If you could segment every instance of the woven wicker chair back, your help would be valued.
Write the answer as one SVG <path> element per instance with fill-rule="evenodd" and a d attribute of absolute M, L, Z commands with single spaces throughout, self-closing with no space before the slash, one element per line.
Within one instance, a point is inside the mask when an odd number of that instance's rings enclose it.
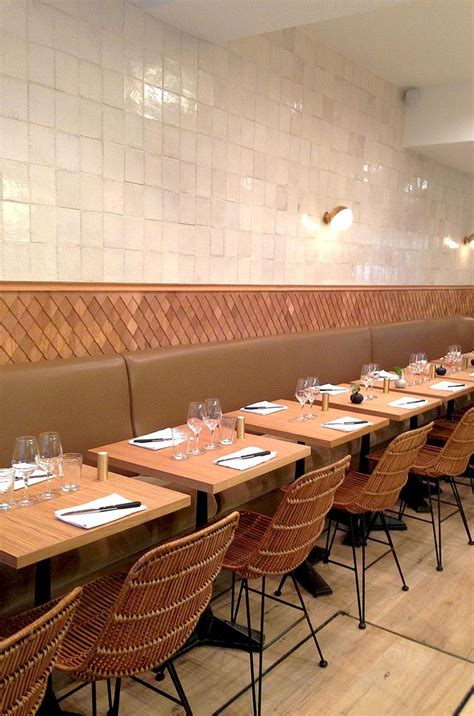
<path fill-rule="evenodd" d="M 250 555 L 245 569 L 238 568 L 242 577 L 253 578 L 271 574 L 276 575 L 285 574 L 293 570 L 305 560 L 324 526 L 325 517 L 333 504 L 335 491 L 342 482 L 350 463 L 350 456 L 347 456 L 332 465 L 307 473 L 292 483 L 286 491 L 258 547 Z"/>
<path fill-rule="evenodd" d="M 142 556 L 130 570 L 97 641 L 85 656 L 82 667 L 74 673 L 82 680 L 96 680 L 106 678 L 110 675 L 119 676 L 133 675 L 148 670 L 165 662 L 188 640 L 210 599 L 214 580 L 220 571 L 225 553 L 231 541 L 238 523 L 239 513 L 234 513 L 197 532 L 159 546 Z"/>
<path fill-rule="evenodd" d="M 452 476 L 454 477 L 463 474 L 469 464 L 469 460 L 474 451 L 474 408 L 470 408 L 462 417 L 443 447 L 440 452 L 439 459 L 434 467 L 434 474 Z"/>
<path fill-rule="evenodd" d="M 358 496 L 356 503 L 357 507 L 365 511 L 377 512 L 393 506 L 397 500 L 401 489 L 407 482 L 409 471 L 415 461 L 419 451 L 425 445 L 428 434 L 433 425 L 432 421 L 426 425 L 416 429 L 402 433 L 391 441 L 366 483 L 365 488 Z"/>
<path fill-rule="evenodd" d="M 51 609 L 29 624 L 7 638 L 0 640 L 0 715 L 5 716 L 29 716 L 36 713 L 40 706 L 44 696 L 48 679 L 55 665 L 61 643 L 71 623 L 82 589 L 77 588 L 56 603 Z"/>

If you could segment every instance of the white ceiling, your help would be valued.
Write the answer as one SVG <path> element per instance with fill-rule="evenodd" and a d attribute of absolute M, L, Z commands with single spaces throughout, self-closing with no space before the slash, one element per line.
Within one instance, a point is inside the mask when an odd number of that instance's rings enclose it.
<path fill-rule="evenodd" d="M 324 21 L 343 16 L 349 16 L 386 7 L 390 7 L 413 0 L 131 0 L 136 4 L 147 9 L 158 18 L 174 26 L 212 42 L 218 43 L 291 27 Z"/>
<path fill-rule="evenodd" d="M 425 145 L 412 147 L 413 150 L 436 161 L 453 167 L 468 174 L 474 175 L 474 142 L 456 142 L 458 143 Z"/>

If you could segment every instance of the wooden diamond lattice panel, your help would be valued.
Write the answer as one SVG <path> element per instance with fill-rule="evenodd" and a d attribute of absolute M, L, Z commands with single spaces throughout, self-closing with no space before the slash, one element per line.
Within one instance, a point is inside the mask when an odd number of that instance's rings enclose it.
<path fill-rule="evenodd" d="M 399 288 L 299 290 L 295 288 L 281 289 L 248 289 L 210 288 L 167 290 L 163 287 L 151 289 L 97 287 L 88 286 L 87 290 L 66 289 L 12 287 L 10 283 L 7 291 L 0 288 L 0 364 L 29 362 L 49 359 L 110 354 L 154 347 L 228 340 L 308 331 L 337 327 L 347 327 L 426 318 L 474 314 L 474 288 Z"/>

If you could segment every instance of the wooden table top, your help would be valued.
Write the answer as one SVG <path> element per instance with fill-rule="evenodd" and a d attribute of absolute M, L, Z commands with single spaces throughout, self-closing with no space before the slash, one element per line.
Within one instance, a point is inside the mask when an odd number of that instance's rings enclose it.
<path fill-rule="evenodd" d="M 144 473 L 153 477 L 163 478 L 177 485 L 212 494 L 216 494 L 310 455 L 310 449 L 305 446 L 261 436 L 249 435 L 231 445 L 222 446 L 217 450 L 203 452 L 203 454 L 179 461 L 174 459 L 172 447 L 155 451 L 132 445 L 127 440 L 89 450 L 88 456 L 95 461 L 97 451 L 107 451 L 109 455 L 109 464 L 114 467 Z M 220 459 L 245 447 L 251 446 L 264 450 L 276 451 L 276 457 L 257 466 L 242 471 L 213 464 L 213 460 Z"/>
<path fill-rule="evenodd" d="M 82 470 L 81 487 L 79 491 L 72 493 L 62 493 L 53 499 L 46 501 L 39 501 L 28 507 L 14 508 L 6 512 L 0 512 L 0 562 L 18 569 L 124 531 L 184 508 L 191 504 L 190 496 L 168 489 L 110 473 L 107 481 L 97 481 L 95 468 L 85 465 Z M 132 501 L 142 501 L 148 508 L 105 525 L 86 530 L 56 519 L 54 512 L 59 509 L 70 508 L 110 494 L 115 492 Z M 29 487 L 28 493 L 33 497 L 44 491 L 44 483 Z M 54 479 L 51 487 L 55 488 Z"/>
<path fill-rule="evenodd" d="M 426 398 L 428 404 L 422 405 L 414 405 L 409 409 L 404 409 L 388 405 L 389 403 L 401 398 L 398 394 L 394 394 L 392 390 L 387 394 L 377 391 L 376 397 L 372 400 L 357 404 L 353 404 L 350 400 L 351 391 L 350 384 L 341 384 L 341 386 L 349 389 L 347 393 L 343 393 L 338 395 L 330 394 L 330 405 L 338 409 L 346 409 L 372 415 L 376 415 L 384 417 L 396 422 L 400 422 L 442 405 L 442 400 L 434 397 Z M 322 397 L 320 393 L 315 402 L 319 405 L 322 401 Z M 412 399 L 416 400 L 416 396 Z"/>
<path fill-rule="evenodd" d="M 313 411 L 317 418 L 298 422 L 296 419 L 302 410 L 298 402 L 281 399 L 271 401 L 288 406 L 288 410 L 281 411 L 265 416 L 253 414 L 241 411 L 235 411 L 228 414 L 235 416 L 245 416 L 246 429 L 253 432 L 262 433 L 270 433 L 278 437 L 290 438 L 296 440 L 304 440 L 308 445 L 321 446 L 332 448 L 389 425 L 389 419 L 368 414 L 364 416 L 360 412 L 330 408 L 327 412 L 323 412 L 316 407 Z M 365 417 L 374 424 L 366 426 L 351 432 L 343 432 L 321 427 L 322 423 L 339 418 L 349 416 L 357 420 Z"/>
<path fill-rule="evenodd" d="M 398 393 L 408 393 L 414 395 L 419 395 L 427 397 L 431 397 L 435 396 L 445 402 L 452 400 L 460 396 L 469 394 L 474 391 L 474 383 L 467 384 L 465 388 L 452 392 L 448 390 L 432 390 L 430 386 L 434 384 L 448 379 L 447 375 L 443 376 L 436 376 L 436 378 L 420 385 L 411 385 L 404 388 L 398 388 L 394 387 L 390 389 Z M 449 380 L 452 384 L 457 383 L 461 384 L 465 381 L 458 380 L 459 373 L 457 374 L 455 379 L 449 377 Z M 382 390 L 377 387 L 377 391 Z"/>
<path fill-rule="evenodd" d="M 474 382 L 474 366 L 470 366 L 470 368 L 465 370 L 454 373 L 448 373 L 444 376 L 437 376 L 442 379 L 446 379 L 463 382 Z"/>

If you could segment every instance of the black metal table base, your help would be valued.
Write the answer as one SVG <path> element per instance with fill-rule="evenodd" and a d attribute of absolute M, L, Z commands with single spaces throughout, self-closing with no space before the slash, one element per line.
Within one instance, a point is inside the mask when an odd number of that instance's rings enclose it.
<path fill-rule="evenodd" d="M 247 628 L 238 624 L 216 617 L 213 613 L 211 608 L 208 606 L 202 615 L 194 632 L 179 653 L 184 653 L 196 646 L 201 646 L 205 645 L 221 648 L 228 648 L 249 651 L 249 640 Z M 259 651 L 261 646 L 261 636 L 258 631 L 252 630 L 251 637 L 252 650 Z"/>

